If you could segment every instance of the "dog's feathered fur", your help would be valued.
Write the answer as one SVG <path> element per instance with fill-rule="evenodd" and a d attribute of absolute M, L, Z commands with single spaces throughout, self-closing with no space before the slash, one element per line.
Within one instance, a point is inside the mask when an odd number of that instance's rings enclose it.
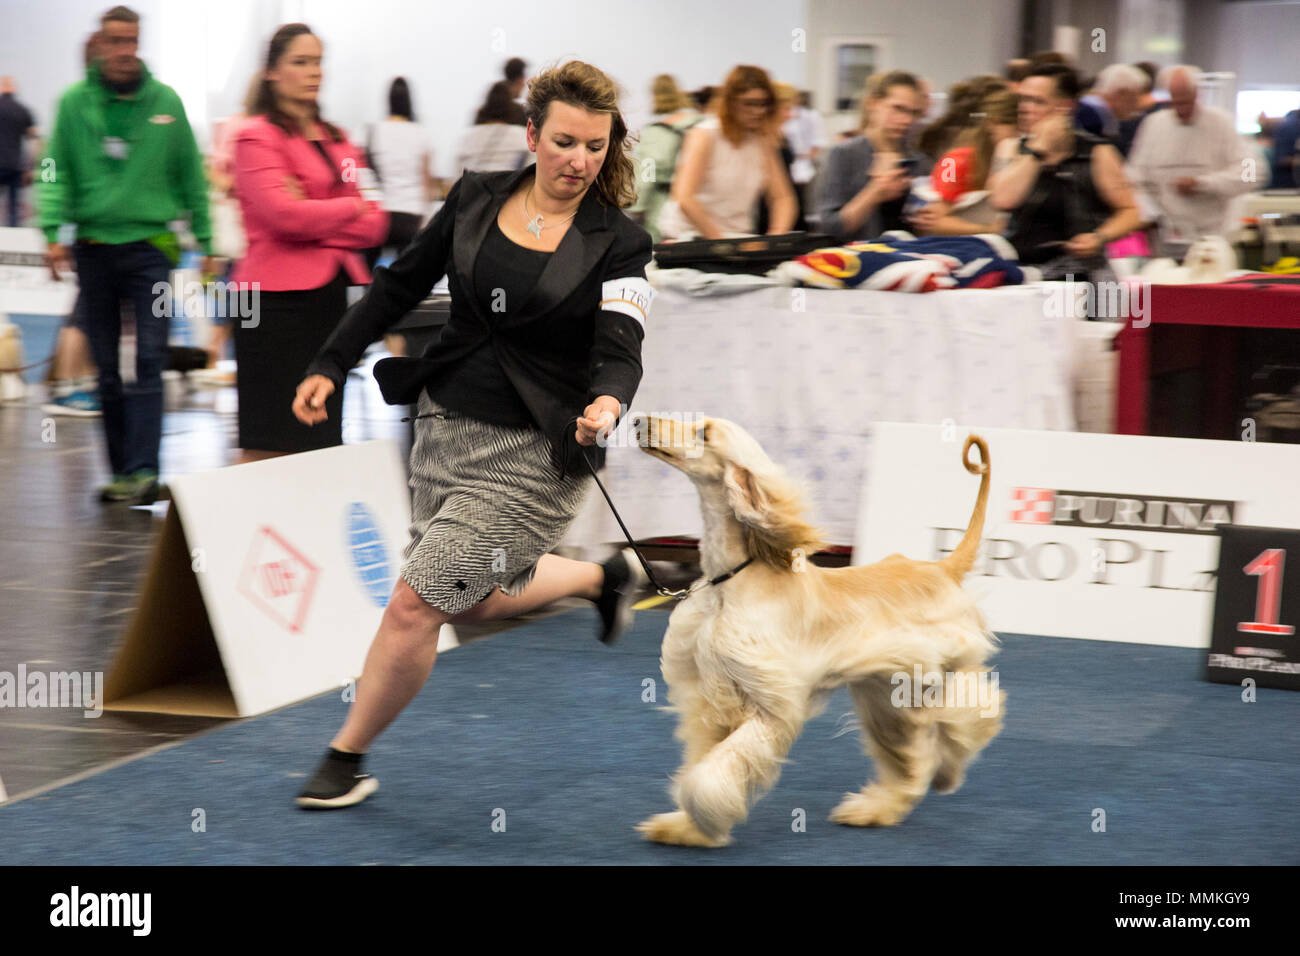
<path fill-rule="evenodd" d="M 977 553 L 989 483 L 988 450 L 982 439 L 971 436 L 961 451 L 967 471 L 982 476 L 977 504 L 962 543 L 941 562 L 924 562 L 893 555 L 871 566 L 824 569 L 806 560 L 820 544 L 818 531 L 803 521 L 803 496 L 746 431 L 720 418 L 690 424 L 636 415 L 632 424 L 642 448 L 687 473 L 699 492 L 705 524 L 700 546 L 703 577 L 717 577 L 752 556 L 754 562 L 726 582 L 698 590 L 674 609 L 663 644 L 661 664 L 686 754 L 670 790 L 679 810 L 652 817 L 637 827 L 651 840 L 680 845 L 721 846 L 759 798 L 775 784 L 788 751 L 806 721 L 821 712 L 833 688 L 848 685 L 878 774 L 875 782 L 840 802 L 830 819 L 847 825 L 892 825 L 900 822 L 931 787 L 948 793 L 961 785 L 966 765 L 1000 730 L 1003 692 L 998 692 L 995 715 L 981 716 L 979 707 L 895 707 L 891 702 L 891 675 L 903 673 L 979 674 L 996 646 L 974 601 L 960 586 Z M 965 457 L 972 444 L 981 451 L 978 465 Z"/>

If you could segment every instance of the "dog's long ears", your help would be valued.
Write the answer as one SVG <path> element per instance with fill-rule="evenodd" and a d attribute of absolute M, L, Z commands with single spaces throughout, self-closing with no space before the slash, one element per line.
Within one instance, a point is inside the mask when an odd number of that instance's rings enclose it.
<path fill-rule="evenodd" d="M 990 478 L 990 458 L 987 445 L 981 437 L 971 434 L 966 438 L 962 451 L 963 464 L 969 473 L 982 475 L 977 501 L 966 532 L 957 548 L 942 561 L 941 565 L 959 585 L 974 563 L 983 531 Z M 979 449 L 980 459 L 978 464 L 969 460 L 968 453 L 973 444 Z"/>
<path fill-rule="evenodd" d="M 797 489 L 782 478 L 769 476 L 761 477 L 741 465 L 729 462 L 725 467 L 723 480 L 728 504 L 743 530 L 748 555 L 773 567 L 788 570 L 795 566 L 795 555 L 797 551 L 810 556 L 823 544 L 820 531 L 801 520 L 804 507 Z"/>
<path fill-rule="evenodd" d="M 748 468 L 729 462 L 724 469 L 723 481 L 728 503 L 738 520 L 747 525 L 759 525 L 764 523 L 766 512 L 770 506 L 765 489 L 753 473 Z"/>

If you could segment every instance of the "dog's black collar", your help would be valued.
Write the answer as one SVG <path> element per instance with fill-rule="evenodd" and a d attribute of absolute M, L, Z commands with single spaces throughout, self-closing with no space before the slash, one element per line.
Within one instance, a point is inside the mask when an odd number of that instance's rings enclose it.
<path fill-rule="evenodd" d="M 685 590 L 671 591 L 661 586 L 657 588 L 660 594 L 680 600 L 687 598 L 706 587 L 719 585 L 742 570 L 754 560 L 752 556 L 734 568 L 705 582 L 700 580 Z"/>
<path fill-rule="evenodd" d="M 750 557 L 740 564 L 731 570 L 713 578 L 709 582 L 710 585 L 717 585 L 725 581 L 733 576 L 750 564 L 754 559 Z"/>

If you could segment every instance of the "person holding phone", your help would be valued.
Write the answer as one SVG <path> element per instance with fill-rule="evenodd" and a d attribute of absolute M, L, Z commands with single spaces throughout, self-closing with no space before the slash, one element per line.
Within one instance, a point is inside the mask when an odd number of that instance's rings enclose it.
<path fill-rule="evenodd" d="M 906 139 L 914 123 L 922 116 L 920 82 L 911 72 L 893 71 L 870 78 L 864 95 L 860 134 L 834 147 L 827 158 L 816 208 L 819 227 L 843 242 L 867 239 L 891 230 L 907 230 L 904 209 L 914 176 L 924 171 L 924 156 L 907 150 Z"/>
<path fill-rule="evenodd" d="M 1074 69 L 1058 64 L 1036 67 L 1022 83 L 1019 104 L 1021 138 L 1003 140 L 994 152 L 995 170 L 987 180 L 993 207 L 1009 215 L 1006 235 L 1023 263 L 1041 266 L 1044 278 L 1091 274 L 1105 268 L 1104 246 L 1130 233 L 1142 223 L 1119 153 L 1114 146 L 1074 126 L 1073 118 L 1080 84 Z"/>

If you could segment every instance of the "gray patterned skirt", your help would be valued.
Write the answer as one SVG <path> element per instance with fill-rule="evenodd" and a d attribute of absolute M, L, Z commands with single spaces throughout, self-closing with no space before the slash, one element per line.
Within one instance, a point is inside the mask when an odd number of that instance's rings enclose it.
<path fill-rule="evenodd" d="M 548 441 L 539 429 L 507 427 L 484 423 L 445 409 L 422 391 L 418 407 L 420 416 L 438 412 L 439 417 L 418 418 L 409 470 L 412 493 L 411 539 L 405 550 L 401 576 L 426 603 L 454 616 L 476 605 L 498 587 L 508 595 L 516 595 L 532 580 L 539 558 L 557 546 L 581 508 L 592 481 L 589 473 L 570 473 L 561 481 L 550 462 Z"/>

